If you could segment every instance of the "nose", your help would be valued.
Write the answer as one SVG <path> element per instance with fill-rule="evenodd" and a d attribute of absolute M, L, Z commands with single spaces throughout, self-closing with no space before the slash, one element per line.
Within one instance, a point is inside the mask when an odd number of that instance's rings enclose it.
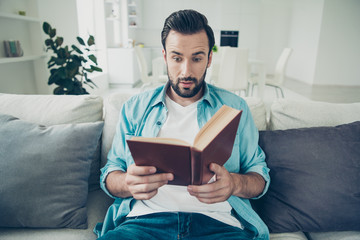
<path fill-rule="evenodd" d="M 187 77 L 191 77 L 191 67 L 192 69 L 191 62 L 189 60 L 185 60 L 184 62 L 183 60 L 182 66 L 181 77 L 185 78 Z"/>

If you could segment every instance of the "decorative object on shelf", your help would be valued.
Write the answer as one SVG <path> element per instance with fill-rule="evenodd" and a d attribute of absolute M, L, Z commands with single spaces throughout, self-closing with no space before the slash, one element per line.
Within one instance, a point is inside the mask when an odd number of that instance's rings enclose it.
<path fill-rule="evenodd" d="M 47 48 L 46 51 L 51 50 L 55 53 L 47 63 L 50 70 L 50 76 L 48 81 L 48 85 L 55 84 L 59 86 L 54 89 L 54 94 L 59 95 L 74 95 L 89 94 L 83 86 L 85 84 L 93 88 L 98 86 L 88 78 L 88 73 L 91 73 L 95 71 L 102 72 L 102 69 L 96 66 L 98 65 L 96 56 L 92 54 L 92 47 L 94 47 L 95 42 L 94 38 L 91 34 L 86 42 L 80 37 L 76 37 L 81 46 L 81 49 L 74 45 L 71 45 L 71 49 L 67 46 L 62 47 L 63 37 L 57 36 L 55 39 L 56 33 L 56 29 L 51 27 L 50 23 L 44 22 L 43 25 L 43 31 L 50 37 L 44 41 Z"/>
<path fill-rule="evenodd" d="M 20 57 L 24 54 L 19 41 L 17 40 L 11 40 L 7 41 L 4 41 L 4 46 L 6 57 Z"/>
<path fill-rule="evenodd" d="M 18 14 L 22 16 L 26 16 L 26 11 L 22 10 L 20 10 L 19 9 Z"/>

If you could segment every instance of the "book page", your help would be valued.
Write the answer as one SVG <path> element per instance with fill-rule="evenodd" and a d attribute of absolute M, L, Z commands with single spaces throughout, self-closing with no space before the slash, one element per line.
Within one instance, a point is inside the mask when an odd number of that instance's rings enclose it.
<path fill-rule="evenodd" d="M 240 111 L 232 108 L 225 105 L 223 105 L 203 127 L 199 132 L 196 137 L 194 141 L 194 145 L 197 149 L 202 150 L 223 130 L 225 126 L 235 118 Z"/>
<path fill-rule="evenodd" d="M 190 144 L 182 140 L 173 138 L 160 138 L 154 137 L 156 138 L 138 137 L 132 137 L 131 140 L 142 142 L 148 142 L 157 143 L 168 144 L 175 145 L 186 146 L 190 146 Z"/>

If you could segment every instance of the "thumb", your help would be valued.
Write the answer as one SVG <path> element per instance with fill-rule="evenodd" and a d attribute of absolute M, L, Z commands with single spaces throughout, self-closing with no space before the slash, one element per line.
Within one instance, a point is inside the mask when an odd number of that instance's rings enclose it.
<path fill-rule="evenodd" d="M 209 169 L 217 175 L 221 175 L 222 170 L 222 166 L 219 165 L 215 163 L 211 163 L 209 167 Z"/>

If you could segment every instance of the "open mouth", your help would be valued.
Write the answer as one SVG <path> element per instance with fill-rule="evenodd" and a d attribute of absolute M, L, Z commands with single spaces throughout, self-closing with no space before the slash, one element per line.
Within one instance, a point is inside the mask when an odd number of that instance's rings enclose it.
<path fill-rule="evenodd" d="M 192 81 L 181 81 L 180 84 L 181 84 L 183 88 L 189 88 L 195 83 Z"/>

